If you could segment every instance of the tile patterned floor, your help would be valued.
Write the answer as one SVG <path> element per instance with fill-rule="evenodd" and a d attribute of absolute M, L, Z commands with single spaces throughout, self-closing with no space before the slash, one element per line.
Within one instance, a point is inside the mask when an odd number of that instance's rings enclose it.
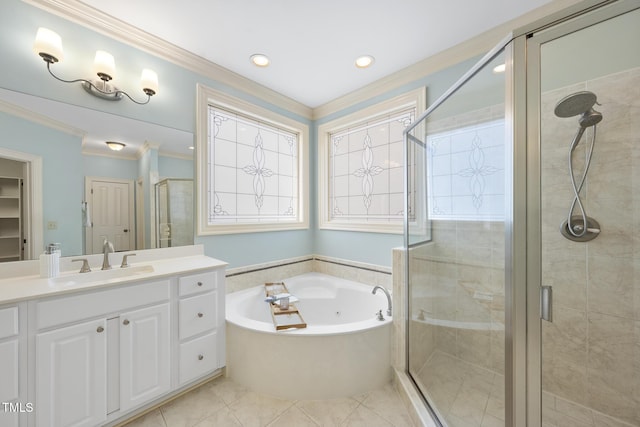
<path fill-rule="evenodd" d="M 481 367 L 469 363 L 443 352 L 435 351 L 418 373 L 418 381 L 427 391 L 430 401 L 434 403 L 437 411 L 449 427 L 504 427 L 505 400 L 504 387 L 504 376 Z M 542 427 L 638 427 L 553 395 L 547 392 L 542 392 Z"/>
<path fill-rule="evenodd" d="M 129 423 L 125 427 L 261 427 L 265 426 L 292 427 L 413 427 L 414 425 L 400 397 L 394 387 L 390 384 L 380 389 L 349 398 L 325 400 L 286 400 L 252 392 L 223 376 L 205 384 L 200 387 Z"/>

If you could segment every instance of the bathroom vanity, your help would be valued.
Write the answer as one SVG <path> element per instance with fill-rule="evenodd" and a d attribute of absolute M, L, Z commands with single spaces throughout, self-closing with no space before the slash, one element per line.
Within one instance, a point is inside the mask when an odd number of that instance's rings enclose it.
<path fill-rule="evenodd" d="M 62 258 L 63 272 L 58 278 L 43 279 L 36 275 L 7 277 L 11 272 L 1 271 L 0 288 L 0 361 L 2 379 L 0 389 L 0 425 L 15 427 L 101 426 L 115 424 L 188 388 L 220 373 L 225 364 L 225 263 L 203 255 L 201 246 L 136 251 L 136 262 L 125 268 L 118 268 L 122 254 L 111 254 L 113 270 L 99 271 L 102 255 L 87 256 L 92 272 L 78 274 L 79 264 Z"/>

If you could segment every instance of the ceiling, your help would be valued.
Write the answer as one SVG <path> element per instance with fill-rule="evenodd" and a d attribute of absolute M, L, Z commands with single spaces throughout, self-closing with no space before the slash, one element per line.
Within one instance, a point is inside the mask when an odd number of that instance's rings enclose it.
<path fill-rule="evenodd" d="M 134 0 L 81 0 L 86 4 L 114 17 L 291 98 L 311 108 L 317 107 L 380 79 L 548 3 L 553 0 L 273 0 Z M 263 69 L 250 63 L 250 56 L 256 53 L 266 54 L 272 63 Z M 356 57 L 367 54 L 376 58 L 374 64 L 365 70 L 354 66 Z"/>
<path fill-rule="evenodd" d="M 81 0 L 80 2 L 256 82 L 311 108 L 318 107 L 388 76 L 418 62 L 555 0 L 257 0 Z M 126 118 L 24 95 L 1 91 L 0 98 L 78 129 L 83 134 L 83 152 L 111 154 L 104 142 L 108 140 L 124 141 L 128 146 L 117 156 L 135 158 L 145 141 L 152 141 L 164 154 L 192 157 L 193 152 L 187 148 L 194 143 L 191 133 L 138 122 Z M 272 63 L 264 69 L 250 63 L 250 56 L 256 53 L 267 54 Z M 355 67 L 355 58 L 365 54 L 375 57 L 374 65 L 365 69 Z"/>

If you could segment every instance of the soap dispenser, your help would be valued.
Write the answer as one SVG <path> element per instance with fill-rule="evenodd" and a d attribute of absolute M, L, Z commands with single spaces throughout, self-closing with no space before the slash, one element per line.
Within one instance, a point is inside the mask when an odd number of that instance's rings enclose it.
<path fill-rule="evenodd" d="M 61 253 L 59 244 L 49 244 L 45 249 L 44 253 L 40 255 L 40 277 L 45 278 L 51 278 L 59 276 L 59 263 Z"/>

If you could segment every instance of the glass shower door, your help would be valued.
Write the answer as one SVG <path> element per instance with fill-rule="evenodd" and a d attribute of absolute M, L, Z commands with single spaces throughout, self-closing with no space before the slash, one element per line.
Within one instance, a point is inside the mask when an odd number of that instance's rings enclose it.
<path fill-rule="evenodd" d="M 640 49 L 636 43 L 640 38 L 640 9 L 624 13 L 614 6 L 537 34 L 527 42 L 532 72 L 541 71 L 535 83 L 539 94 L 539 208 L 540 245 L 534 250 L 539 253 L 537 282 L 546 290 L 552 289 L 551 318 L 540 324 L 541 360 L 541 423 L 545 426 L 610 426 L 621 427 L 640 426 L 640 118 Z"/>
<path fill-rule="evenodd" d="M 408 227 L 407 231 L 408 323 L 408 371 L 443 426 L 505 426 L 505 226 L 508 195 L 505 189 L 509 171 L 511 137 L 506 122 L 505 96 L 504 51 L 500 50 L 485 57 L 486 61 L 471 71 L 468 80 L 430 111 L 408 132 Z"/>

